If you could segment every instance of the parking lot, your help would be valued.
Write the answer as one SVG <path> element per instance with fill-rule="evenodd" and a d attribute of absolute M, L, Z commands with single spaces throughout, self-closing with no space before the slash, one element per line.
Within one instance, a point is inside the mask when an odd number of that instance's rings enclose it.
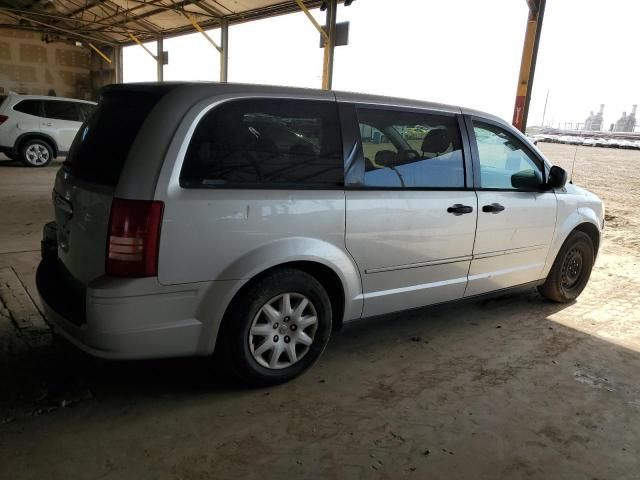
<path fill-rule="evenodd" d="M 44 169 L 30 169 L 0 159 L 0 479 L 281 478 L 494 478 L 637 479 L 640 450 L 640 193 L 640 151 L 542 143 L 540 147 L 551 160 L 570 171 L 575 156 L 574 182 L 598 194 L 605 201 L 607 228 L 590 284 L 577 302 L 564 306 L 545 301 L 533 290 L 459 304 L 434 307 L 359 323 L 336 333 L 318 364 L 300 379 L 271 389 L 245 390 L 228 383 L 206 358 L 136 362 L 107 362 L 91 358 L 52 336 L 41 315 L 34 283 L 42 224 L 52 218 L 51 187 L 60 159 Z"/>

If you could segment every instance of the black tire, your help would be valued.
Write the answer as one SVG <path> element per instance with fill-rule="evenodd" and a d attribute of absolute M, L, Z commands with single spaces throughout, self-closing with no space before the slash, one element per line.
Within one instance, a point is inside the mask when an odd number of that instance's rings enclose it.
<path fill-rule="evenodd" d="M 46 166 L 53 160 L 54 156 L 53 150 L 50 144 L 46 141 L 39 138 L 26 139 L 20 146 L 20 160 L 25 166 L 37 168 Z"/>
<path fill-rule="evenodd" d="M 255 281 L 240 293 L 241 298 L 235 299 L 225 318 L 218 337 L 216 355 L 231 372 L 236 379 L 247 385 L 256 387 L 272 385 L 285 382 L 296 377 L 312 366 L 321 355 L 328 342 L 332 328 L 332 313 L 330 300 L 324 288 L 314 277 L 302 271 L 291 268 L 282 268 L 269 273 Z M 263 366 L 254 356 L 251 343 L 255 337 L 250 336 L 251 327 L 264 305 L 287 292 L 306 297 L 315 311 L 317 320 L 311 344 L 305 348 L 305 352 L 296 363 L 286 367 L 276 369 Z M 285 337 L 274 340 L 278 336 L 287 334 L 274 329 L 274 337 L 263 340 L 285 341 Z M 290 361 L 289 355 L 284 352 L 285 358 Z"/>
<path fill-rule="evenodd" d="M 584 289 L 589 279 L 595 259 L 595 250 L 592 240 L 586 233 L 579 231 L 574 231 L 569 236 L 560 250 L 544 284 L 538 287 L 540 294 L 552 301 L 560 303 L 567 303 L 576 299 Z"/>

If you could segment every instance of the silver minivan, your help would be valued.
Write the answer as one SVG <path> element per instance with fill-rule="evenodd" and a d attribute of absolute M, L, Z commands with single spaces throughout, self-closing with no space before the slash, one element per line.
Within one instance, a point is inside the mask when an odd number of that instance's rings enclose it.
<path fill-rule="evenodd" d="M 45 225 L 37 285 L 53 329 L 90 354 L 105 358 L 124 359 L 216 354 L 224 366 L 249 383 L 265 385 L 291 379 L 312 365 L 322 353 L 332 331 L 354 320 L 527 286 L 537 286 L 544 297 L 560 303 L 574 300 L 586 286 L 599 246 L 604 216 L 603 204 L 595 195 L 566 182 L 566 172 L 550 164 L 526 137 L 496 117 L 463 108 L 398 99 L 325 91 L 231 84 L 166 83 L 105 86 L 97 109 L 81 128 L 54 185 L 55 222 Z"/>

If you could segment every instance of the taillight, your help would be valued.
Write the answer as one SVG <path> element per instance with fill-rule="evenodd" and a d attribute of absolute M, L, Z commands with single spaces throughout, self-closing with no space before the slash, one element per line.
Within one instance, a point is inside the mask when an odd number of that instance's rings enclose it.
<path fill-rule="evenodd" d="M 7 119 L 8 121 L 8 116 L 4 115 L 0 115 L 0 124 L 4 123 Z"/>
<path fill-rule="evenodd" d="M 158 267 L 158 261 L 159 239 L 163 213 L 163 202 L 155 201 L 127 200 L 115 198 L 112 203 L 109 223 L 106 268 L 107 275 L 122 277 L 148 277 L 157 275 Z"/>

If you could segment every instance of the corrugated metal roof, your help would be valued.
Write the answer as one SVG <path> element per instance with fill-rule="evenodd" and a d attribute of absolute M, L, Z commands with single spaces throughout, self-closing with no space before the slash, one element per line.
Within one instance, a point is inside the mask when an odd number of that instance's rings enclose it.
<path fill-rule="evenodd" d="M 218 26 L 223 18 L 231 24 L 298 11 L 299 7 L 294 0 L 90 0 L 0 0 L 0 27 L 9 27 L 40 31 L 54 37 L 85 39 L 104 44 L 131 44 L 130 32 L 142 41 L 154 39 L 159 35 L 169 36 L 195 30 L 189 18 L 195 20 L 203 29 Z M 310 9 L 322 5 L 322 0 L 305 0 L 304 2 Z"/>

